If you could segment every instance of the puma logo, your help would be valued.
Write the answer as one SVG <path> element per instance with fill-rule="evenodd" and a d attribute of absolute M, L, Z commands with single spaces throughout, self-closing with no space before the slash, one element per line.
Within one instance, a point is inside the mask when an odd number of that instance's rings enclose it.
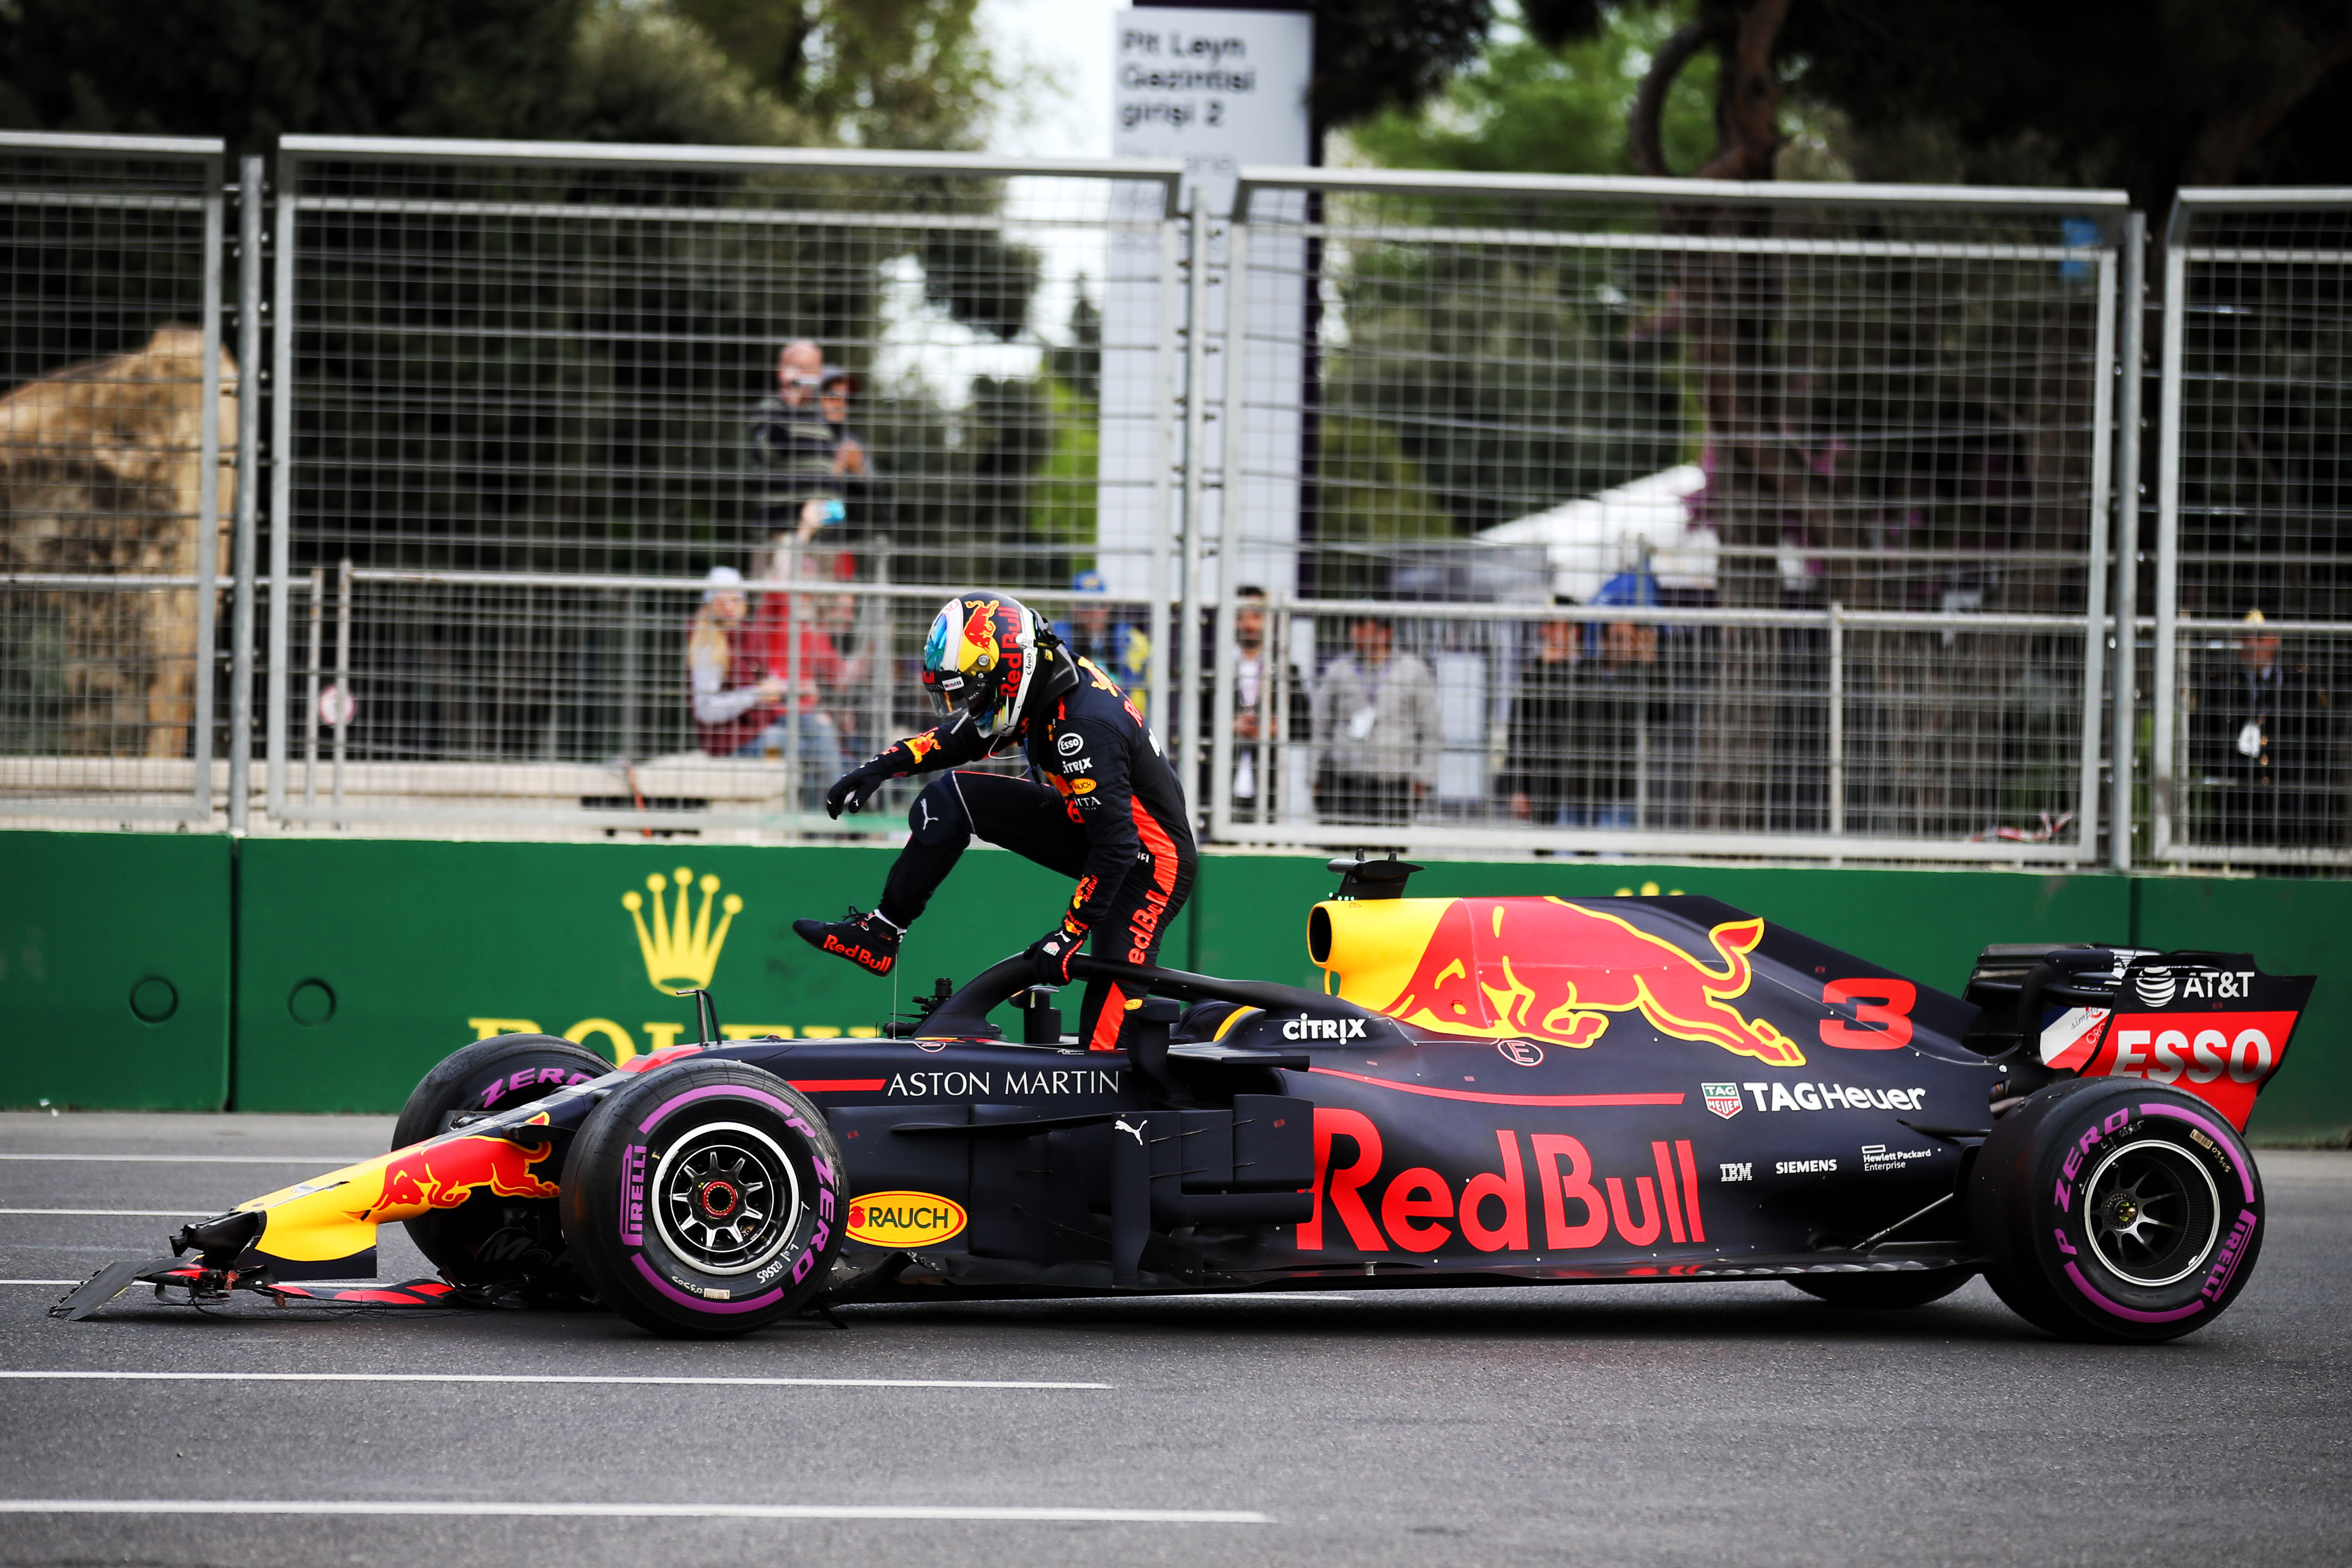
<path fill-rule="evenodd" d="M 1144 1131 L 1141 1127 L 1131 1124 L 1122 1117 L 1114 1121 L 1114 1127 L 1116 1131 L 1126 1132 L 1133 1136 L 1139 1146 L 1145 1144 Z"/>

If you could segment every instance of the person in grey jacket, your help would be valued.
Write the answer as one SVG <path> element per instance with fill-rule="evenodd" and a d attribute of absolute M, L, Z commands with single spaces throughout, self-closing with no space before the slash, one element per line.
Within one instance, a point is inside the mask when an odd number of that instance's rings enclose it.
<path fill-rule="evenodd" d="M 1413 805 L 1435 787 L 1440 749 L 1440 722 L 1434 679 L 1427 665 L 1412 654 L 1393 652 L 1393 628 L 1384 618 L 1363 616 L 1349 623 L 1350 652 L 1331 662 L 1314 697 L 1313 732 L 1319 745 L 1318 780 L 1321 815 L 1328 820 L 1402 826 L 1410 820 Z"/>

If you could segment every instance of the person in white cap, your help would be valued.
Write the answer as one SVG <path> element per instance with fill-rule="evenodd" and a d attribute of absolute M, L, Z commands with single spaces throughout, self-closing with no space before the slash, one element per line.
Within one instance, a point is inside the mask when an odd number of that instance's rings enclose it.
<path fill-rule="evenodd" d="M 2341 835 L 2343 799 L 2335 779 L 2333 716 L 2328 689 L 2303 666 L 2282 657 L 2282 640 L 2260 608 L 2247 610 L 2232 660 L 2213 662 L 2195 694 L 2191 723 L 2192 755 L 2213 815 L 2210 839 L 2222 844 L 2290 847 L 2336 843 Z"/>
<path fill-rule="evenodd" d="M 688 647 L 690 700 L 700 749 L 710 755 L 731 756 L 754 744 L 762 731 L 780 715 L 786 685 L 782 679 L 762 673 L 762 661 L 754 657 L 744 630 L 749 605 L 740 572 L 720 564 L 708 573 L 702 603 L 690 622 Z"/>

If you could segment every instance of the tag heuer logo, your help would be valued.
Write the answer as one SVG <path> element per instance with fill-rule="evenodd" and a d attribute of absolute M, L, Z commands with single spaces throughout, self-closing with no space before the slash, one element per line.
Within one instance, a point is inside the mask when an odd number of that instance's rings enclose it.
<path fill-rule="evenodd" d="M 1728 1119 L 1738 1114 L 1743 1105 L 1738 1083 L 1703 1083 L 1701 1087 L 1706 1107 L 1718 1117 Z"/>

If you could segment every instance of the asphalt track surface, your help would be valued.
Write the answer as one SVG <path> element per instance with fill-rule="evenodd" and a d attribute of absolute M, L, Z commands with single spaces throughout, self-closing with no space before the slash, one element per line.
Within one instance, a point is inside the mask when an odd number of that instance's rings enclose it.
<path fill-rule="evenodd" d="M 1843 1312 L 1768 1282 L 852 1309 L 848 1332 L 797 1322 L 720 1345 L 663 1342 L 604 1314 L 163 1310 L 135 1293 L 79 1325 L 47 1319 L 58 1285 L 0 1284 L 0 1563 L 817 1563 L 1643 1564 L 2346 1563 L 2352 1560 L 2347 1305 L 2352 1299 L 2352 1153 L 2265 1153 L 2273 1226 L 2251 1287 L 2219 1325 L 2171 1346 L 2122 1349 L 2059 1343 L 2011 1317 L 1981 1285 L 1915 1312 Z M 152 1256 L 167 1228 L 308 1173 L 382 1150 L 390 1118 L 1 1115 L 0 1276 L 16 1282 L 78 1279 L 116 1256 Z M 398 1228 L 385 1232 L 384 1276 L 425 1271 Z M 22 1510 L 63 1500 L 129 1511 Z"/>

